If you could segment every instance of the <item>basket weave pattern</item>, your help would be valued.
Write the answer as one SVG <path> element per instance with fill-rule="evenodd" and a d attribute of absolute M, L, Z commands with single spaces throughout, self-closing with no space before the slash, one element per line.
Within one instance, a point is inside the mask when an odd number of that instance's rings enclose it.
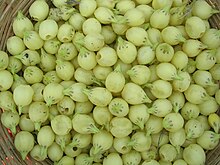
<path fill-rule="evenodd" d="M 9 37 L 13 35 L 12 28 L 12 23 L 13 19 L 17 14 L 18 11 L 21 10 L 23 14 L 27 15 L 28 14 L 28 10 L 30 6 L 35 0 L 0 0 L 0 50 L 6 50 L 6 42 Z M 16 150 L 13 143 L 13 137 L 10 132 L 11 131 L 7 130 L 0 122 L 0 164 L 5 165 L 45 165 L 52 164 L 52 162 L 48 159 L 42 162 L 38 162 L 29 157 L 24 161 L 21 159 L 20 155 Z M 206 164 L 209 165 L 219 165 L 220 163 L 220 143 L 215 149 L 208 152 L 207 153 L 207 160 Z M 210 24 L 212 27 L 220 29 L 220 14 L 216 14 L 210 18 Z M 212 8 L 219 9 L 220 11 L 220 0 L 205 0 L 214 7 Z M 2 112 L 0 108 L 0 116 Z"/>

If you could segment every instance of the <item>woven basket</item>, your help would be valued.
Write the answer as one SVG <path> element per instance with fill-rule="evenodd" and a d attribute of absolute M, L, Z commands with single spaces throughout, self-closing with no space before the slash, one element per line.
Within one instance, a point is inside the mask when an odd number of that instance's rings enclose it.
<path fill-rule="evenodd" d="M 6 42 L 9 37 L 13 35 L 12 28 L 12 21 L 15 16 L 16 16 L 18 11 L 20 10 L 26 15 L 28 14 L 28 10 L 30 6 L 35 0 L 0 0 L 0 37 L 1 35 L 0 44 L 0 50 L 6 50 Z M 22 160 L 20 155 L 16 150 L 13 143 L 13 137 L 9 130 L 7 129 L 0 123 L 0 164 L 5 165 L 43 165 L 54 164 L 48 159 L 46 159 L 46 160 L 42 162 L 38 162 L 31 158 L 32 157 L 27 157 L 26 160 Z M 206 164 L 209 165 L 220 165 L 220 143 L 215 149 L 208 152 L 207 153 L 207 160 Z M 210 18 L 210 24 L 212 27 L 220 29 L 220 14 L 216 14 Z M 205 0 L 210 4 L 216 9 L 220 9 L 220 0 Z M 2 112 L 0 109 L 0 117 Z"/>

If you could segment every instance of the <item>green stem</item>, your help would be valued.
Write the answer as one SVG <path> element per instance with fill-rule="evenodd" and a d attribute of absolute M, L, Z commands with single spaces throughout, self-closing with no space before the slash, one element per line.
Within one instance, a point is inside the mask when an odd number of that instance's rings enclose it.
<path fill-rule="evenodd" d="M 41 55 L 45 55 L 43 56 L 47 55 L 46 51 L 42 48 L 39 50 L 41 51 Z"/>
<path fill-rule="evenodd" d="M 179 42 L 180 42 L 184 43 L 186 40 L 182 35 L 178 35 L 180 36 L 177 36 Z"/>
<path fill-rule="evenodd" d="M 192 135 L 193 133 L 189 131 L 186 136 L 186 139 L 191 139 L 192 137 Z"/>
<path fill-rule="evenodd" d="M 21 156 L 23 160 L 25 160 L 28 153 L 27 151 L 20 151 Z"/>
<path fill-rule="evenodd" d="M 120 14 L 119 10 L 115 9 L 112 9 L 113 13 L 116 15 L 119 15 Z M 116 17 L 117 17 L 118 16 L 116 16 Z"/>
<path fill-rule="evenodd" d="M 49 116 L 50 122 L 53 118 L 54 120 L 55 115 L 54 115 L 50 113 Z"/>
<path fill-rule="evenodd" d="M 40 155 L 42 156 L 47 154 L 47 147 L 45 146 L 39 146 L 41 147 L 40 150 Z"/>
<path fill-rule="evenodd" d="M 174 11 L 176 11 L 173 13 L 178 14 L 179 18 L 179 19 L 183 19 L 185 16 L 186 11 L 187 3 L 184 3 L 182 6 L 178 7 L 176 7 Z"/>
<path fill-rule="evenodd" d="M 78 46 L 80 49 L 84 46 L 84 36 L 83 38 L 77 39 L 74 43 L 74 45 Z"/>
<path fill-rule="evenodd" d="M 116 13 L 115 15 L 115 18 L 111 20 L 113 24 L 114 23 L 121 24 L 126 24 L 127 22 L 126 18 L 122 17 L 118 17 Z"/>
<path fill-rule="evenodd" d="M 211 56 L 215 56 L 217 51 L 217 49 L 211 49 L 213 50 L 209 50 L 208 54 L 209 52 Z"/>
<path fill-rule="evenodd" d="M 178 113 L 179 111 L 179 106 L 175 105 L 173 105 L 173 109 L 175 113 Z"/>
<path fill-rule="evenodd" d="M 94 146 L 93 154 L 94 156 L 100 153 L 101 152 L 101 148 L 97 147 L 99 146 Z"/>
<path fill-rule="evenodd" d="M 185 17 L 187 16 L 191 13 L 192 9 L 192 8 L 196 0 L 193 0 L 190 4 L 189 1 L 186 1 L 185 4 L 186 4 L 184 12 L 185 14 L 182 16 Z"/>
<path fill-rule="evenodd" d="M 76 141 L 72 141 L 70 144 L 67 144 L 72 147 L 77 147 L 78 143 Z"/>
<path fill-rule="evenodd" d="M 145 23 L 140 26 L 145 30 L 148 30 L 150 27 L 150 23 Z"/>
<path fill-rule="evenodd" d="M 86 95 L 89 96 L 91 91 L 90 89 L 85 88 L 81 91 Z"/>
<path fill-rule="evenodd" d="M 13 113 L 17 113 L 17 111 L 16 106 L 12 105 L 11 104 L 10 109 Z"/>
<path fill-rule="evenodd" d="M 132 125 L 132 130 L 139 130 L 141 128 L 137 125 L 136 124 L 138 123 Z"/>
<path fill-rule="evenodd" d="M 175 146 L 177 153 L 178 154 L 180 154 L 180 148 L 182 147 L 178 146 Z"/>
<path fill-rule="evenodd" d="M 153 48 L 151 49 L 155 51 L 157 47 L 160 43 L 158 42 L 153 44 L 152 44 L 151 48 Z M 157 61 L 155 58 L 152 62 Z"/>
<path fill-rule="evenodd" d="M 21 19 L 25 18 L 25 17 L 20 9 L 17 14 L 16 19 L 19 19 L 17 20 Z"/>
<path fill-rule="evenodd" d="M 121 65 L 119 63 L 114 70 L 114 72 L 120 72 L 121 73 L 122 72 L 121 67 Z"/>
<path fill-rule="evenodd" d="M 220 138 L 220 134 L 216 133 L 214 133 L 214 138 L 213 136 L 214 140 L 219 140 Z"/>
<path fill-rule="evenodd" d="M 23 110 L 23 106 L 22 105 L 18 105 L 18 112 L 20 116 Z"/>
<path fill-rule="evenodd" d="M 67 52 L 67 50 L 66 49 L 62 49 L 59 51 L 59 55 L 63 58 L 66 56 Z"/>
<path fill-rule="evenodd" d="M 210 87 L 217 87 L 215 86 L 219 84 L 216 84 L 212 81 L 210 81 L 207 85 Z"/>
<path fill-rule="evenodd" d="M 51 107 L 51 106 L 53 103 L 53 98 L 47 98 L 46 103 L 47 106 L 50 107 Z"/>
<path fill-rule="evenodd" d="M 27 31 L 27 30 L 23 32 L 23 36 L 24 34 L 23 38 L 26 39 L 30 38 L 31 32 L 32 31 Z"/>
<path fill-rule="evenodd" d="M 213 14 L 217 14 L 220 13 L 220 10 L 216 9 L 212 9 L 211 13 Z"/>
<path fill-rule="evenodd" d="M 117 39 L 117 42 L 118 46 L 122 46 L 125 45 L 125 41 L 120 35 Z"/>
<path fill-rule="evenodd" d="M 154 113 L 155 109 L 154 107 L 150 107 L 152 108 L 148 108 L 147 112 L 151 114 Z"/>
<path fill-rule="evenodd" d="M 204 49 L 208 48 L 208 46 L 202 43 L 201 42 L 198 49 L 200 50 L 204 50 Z"/>
<path fill-rule="evenodd" d="M 65 150 L 66 144 L 64 140 L 62 140 L 60 146 L 63 152 Z"/>
<path fill-rule="evenodd" d="M 112 111 L 116 113 L 118 113 L 120 111 L 121 107 L 120 105 L 116 105 L 112 107 Z"/>
<path fill-rule="evenodd" d="M 146 95 L 148 94 L 146 94 L 143 100 L 145 104 L 146 103 L 152 103 L 152 100 Z"/>
<path fill-rule="evenodd" d="M 10 70 L 11 70 L 11 72 L 13 75 L 16 74 L 17 70 L 17 67 L 16 66 L 12 66 Z"/>
<path fill-rule="evenodd" d="M 129 70 L 125 73 L 132 77 L 135 75 L 135 74 L 132 69 Z"/>
<path fill-rule="evenodd" d="M 205 101 L 207 101 L 214 98 L 212 97 L 206 93 L 205 93 L 204 97 L 201 98 Z"/>
<path fill-rule="evenodd" d="M 25 56 L 22 54 L 18 54 L 20 55 L 15 55 L 14 57 L 20 60 Z"/>
<path fill-rule="evenodd" d="M 151 46 L 153 50 L 155 50 L 154 46 L 156 45 L 154 44 L 152 44 L 152 43 L 148 37 L 147 38 L 146 36 L 144 45 L 147 46 Z"/>
<path fill-rule="evenodd" d="M 192 60 L 191 59 L 188 63 L 188 66 L 196 66 L 196 61 Z"/>
<path fill-rule="evenodd" d="M 34 124 L 35 130 L 39 131 L 41 127 L 41 122 L 34 122 Z"/>
<path fill-rule="evenodd" d="M 150 129 L 146 131 L 146 136 L 150 136 L 152 133 L 152 129 L 151 131 Z"/>
<path fill-rule="evenodd" d="M 70 96 L 70 88 L 67 88 L 63 90 L 63 94 L 66 96 Z"/>
<path fill-rule="evenodd" d="M 80 56 L 83 56 L 90 53 L 89 50 L 88 51 L 85 47 L 81 47 L 79 53 Z"/>
<path fill-rule="evenodd" d="M 100 131 L 93 123 L 92 125 L 91 123 L 90 128 L 91 133 L 98 133 Z"/>
<path fill-rule="evenodd" d="M 73 42 L 77 49 L 78 50 L 82 49 L 80 48 L 84 46 L 84 39 L 85 35 L 84 37 L 83 33 L 77 32 L 74 36 Z"/>
<path fill-rule="evenodd" d="M 13 74 L 14 81 L 18 81 L 20 79 L 19 75 L 15 74 Z"/>
<path fill-rule="evenodd" d="M 130 140 L 132 141 L 128 142 L 126 146 L 131 147 L 135 146 L 136 145 L 136 141 L 134 140 Z"/>
<path fill-rule="evenodd" d="M 16 133 L 16 125 L 13 125 L 9 128 L 14 136 Z"/>
<path fill-rule="evenodd" d="M 164 13 L 169 14 L 170 9 L 172 4 L 170 5 L 168 5 L 163 8 L 164 9 L 158 9 L 162 12 L 166 12 Z"/>
<path fill-rule="evenodd" d="M 93 83 L 97 84 L 99 86 L 103 86 L 103 82 L 102 84 L 101 80 L 98 79 L 93 75 L 91 79 Z"/>
<path fill-rule="evenodd" d="M 95 157 L 89 156 L 85 158 L 85 162 L 88 162 L 85 164 L 89 163 L 87 164 L 92 164 L 93 160 L 94 162 L 94 158 Z"/>
<path fill-rule="evenodd" d="M 83 46 L 84 45 L 79 44 L 74 42 L 74 44 L 77 50 L 79 51 Z"/>
<path fill-rule="evenodd" d="M 110 131 L 110 123 L 108 122 L 105 123 L 107 124 L 104 124 L 106 130 L 109 131 Z"/>
<path fill-rule="evenodd" d="M 172 79 L 174 80 L 178 80 L 183 81 L 185 79 L 181 77 L 182 76 L 176 75 L 175 76 L 174 75 Z"/>
<path fill-rule="evenodd" d="M 153 84 L 151 83 L 147 83 L 143 85 L 142 84 L 142 88 L 148 87 L 146 88 L 152 89 L 153 88 Z"/>
<path fill-rule="evenodd" d="M 138 122 L 136 123 L 141 130 L 145 129 L 144 128 L 144 122 L 142 120 L 138 120 Z"/>
<path fill-rule="evenodd" d="M 214 125 L 214 129 L 213 127 L 215 133 L 218 133 L 220 128 L 220 125 L 218 123 Z M 219 136 L 220 138 L 220 134 L 218 134 Z"/>
<path fill-rule="evenodd" d="M 57 59 L 56 62 L 57 66 L 62 66 L 64 62 L 62 61 L 64 60 Z"/>
<path fill-rule="evenodd" d="M 185 12 L 186 8 L 188 2 L 186 1 L 187 2 L 183 2 L 183 5 L 179 7 L 178 7 L 180 12 Z"/>

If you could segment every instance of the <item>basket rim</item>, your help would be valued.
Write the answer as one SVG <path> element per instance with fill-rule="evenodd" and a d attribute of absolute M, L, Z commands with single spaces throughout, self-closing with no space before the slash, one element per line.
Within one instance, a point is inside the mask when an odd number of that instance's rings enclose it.
<path fill-rule="evenodd" d="M 12 22 L 11 24 L 12 19 L 16 16 L 17 11 L 22 10 L 27 15 L 28 11 L 30 4 L 31 4 L 36 0 L 3 0 L 1 1 L 0 2 L 0 35 L 2 35 L 1 41 L 0 44 L 0 50 L 5 50 L 6 48 L 6 43 L 2 41 L 6 41 L 9 36 L 13 34 L 11 32 L 12 26 Z M 1 122 L 0 124 L 0 156 L 1 160 L 0 162 L 4 163 L 5 159 L 3 159 L 7 157 L 9 161 L 8 164 L 12 163 L 11 160 L 20 160 L 19 154 L 15 149 L 13 150 L 14 147 L 13 142 L 13 137 L 8 133 L 8 129 L 2 126 Z M 209 151 L 209 158 L 207 159 L 208 163 L 207 165 L 218 165 L 219 162 L 220 164 L 220 145 L 219 143 L 219 147 L 212 151 Z M 216 28 L 220 29 L 220 13 L 213 16 L 212 15 L 211 27 Z M 52 162 L 49 160 L 44 161 L 46 162 L 38 162 L 33 159 L 26 158 L 28 159 L 23 162 L 19 161 L 15 163 L 24 163 L 28 165 L 31 161 L 35 162 L 40 165 L 40 164 L 45 165 Z M 205 0 L 214 7 L 220 10 L 220 0 Z M 13 148 L 8 151 L 6 148 L 9 146 Z M 0 109 L 0 116 L 2 112 Z M 218 158 L 218 160 L 214 159 Z"/>

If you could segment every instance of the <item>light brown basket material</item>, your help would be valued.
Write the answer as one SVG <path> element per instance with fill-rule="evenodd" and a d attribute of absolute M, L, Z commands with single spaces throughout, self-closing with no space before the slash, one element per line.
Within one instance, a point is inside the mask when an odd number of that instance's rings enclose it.
<path fill-rule="evenodd" d="M 36 0 L 0 0 L 0 50 L 6 50 L 6 42 L 8 37 L 12 35 L 13 35 L 12 28 L 12 21 L 13 19 L 16 15 L 19 10 L 20 10 L 25 14 L 27 15 L 30 5 Z M 46 160 L 42 162 L 38 162 L 34 160 L 29 157 L 24 161 L 21 159 L 20 155 L 16 150 L 14 147 L 13 142 L 13 137 L 9 134 L 7 129 L 0 123 L 0 164 L 7 165 L 45 165 L 52 164 L 51 160 Z M 220 163 L 220 144 L 213 150 L 208 152 L 207 155 L 207 160 L 206 164 L 209 165 L 219 165 Z M 210 22 L 211 26 L 220 29 L 220 14 L 215 14 L 210 20 Z M 216 9 L 220 9 L 220 0 L 205 0 L 210 4 Z M 0 116 L 2 112 L 0 109 Z"/>

